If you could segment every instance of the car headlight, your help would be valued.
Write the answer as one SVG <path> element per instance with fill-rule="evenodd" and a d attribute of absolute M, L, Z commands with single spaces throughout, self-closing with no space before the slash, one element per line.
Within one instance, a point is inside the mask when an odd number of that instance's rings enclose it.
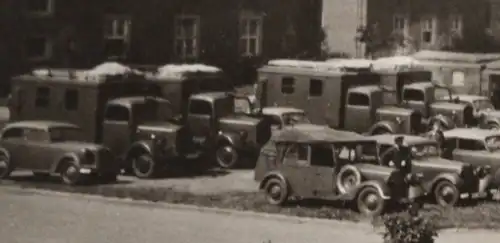
<path fill-rule="evenodd" d="M 91 165 L 95 163 L 96 162 L 96 158 L 95 153 L 88 149 L 84 149 L 83 152 L 83 161 L 81 161 L 82 164 Z"/>

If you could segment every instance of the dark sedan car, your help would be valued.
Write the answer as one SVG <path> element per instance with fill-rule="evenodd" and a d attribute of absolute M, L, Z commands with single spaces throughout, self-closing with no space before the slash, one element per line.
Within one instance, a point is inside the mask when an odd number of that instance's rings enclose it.
<path fill-rule="evenodd" d="M 119 166 L 110 151 L 106 148 L 102 146 L 90 143 L 80 142 L 76 142 L 81 135 L 80 130 L 77 126 L 66 123 L 50 121 L 22 121 L 7 124 L 1 132 L 0 143 L 0 179 L 7 178 L 13 170 L 19 169 L 32 171 L 37 176 L 48 176 L 52 174 L 56 174 L 60 176 L 65 184 L 73 185 L 78 184 L 91 177 L 97 177 L 105 181 L 115 181 L 119 171 Z"/>

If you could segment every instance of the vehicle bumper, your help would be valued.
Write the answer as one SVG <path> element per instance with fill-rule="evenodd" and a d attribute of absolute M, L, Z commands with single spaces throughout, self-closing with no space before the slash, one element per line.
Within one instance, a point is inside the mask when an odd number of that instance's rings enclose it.
<path fill-rule="evenodd" d="M 488 194 L 486 191 L 482 191 L 484 192 L 467 193 L 461 193 L 460 195 L 460 199 L 479 199 L 486 198 Z"/>

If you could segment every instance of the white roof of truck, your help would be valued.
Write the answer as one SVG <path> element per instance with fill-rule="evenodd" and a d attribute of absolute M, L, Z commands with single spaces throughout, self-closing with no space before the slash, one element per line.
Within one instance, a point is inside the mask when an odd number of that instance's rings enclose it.
<path fill-rule="evenodd" d="M 377 71 L 389 70 L 393 70 L 397 71 L 413 69 L 418 68 L 418 69 L 422 68 L 422 65 L 420 61 L 415 58 L 408 56 L 394 56 L 392 57 L 385 57 L 377 59 L 373 61 L 373 69 Z"/>
<path fill-rule="evenodd" d="M 202 64 L 168 64 L 162 66 L 157 69 L 157 73 L 155 75 L 156 77 L 161 78 L 177 78 L 183 76 L 184 74 L 191 73 L 218 73 L 223 71 L 220 68 L 213 66 Z"/>

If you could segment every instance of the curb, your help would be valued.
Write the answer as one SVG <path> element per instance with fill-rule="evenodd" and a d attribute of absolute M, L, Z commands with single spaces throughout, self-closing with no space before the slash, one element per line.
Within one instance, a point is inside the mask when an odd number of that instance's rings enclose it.
<path fill-rule="evenodd" d="M 275 214 L 247 211 L 241 211 L 233 209 L 226 209 L 180 204 L 161 202 L 154 202 L 143 200 L 136 200 L 128 198 L 123 198 L 107 197 L 99 195 L 79 193 L 75 193 L 61 192 L 42 189 L 23 188 L 17 185 L 0 183 L 0 191 L 8 191 L 19 194 L 31 194 L 47 196 L 55 196 L 65 198 L 91 200 L 106 203 L 113 203 L 125 205 L 140 206 L 147 206 L 153 208 L 160 208 L 173 210 L 192 211 L 230 216 L 235 216 L 266 219 L 281 221 L 285 221 L 300 224 L 308 223 L 325 224 L 338 228 L 357 228 L 365 232 L 377 233 L 379 231 L 368 223 L 364 222 L 356 222 L 342 221 L 305 217 L 301 217 L 289 215 Z"/>

